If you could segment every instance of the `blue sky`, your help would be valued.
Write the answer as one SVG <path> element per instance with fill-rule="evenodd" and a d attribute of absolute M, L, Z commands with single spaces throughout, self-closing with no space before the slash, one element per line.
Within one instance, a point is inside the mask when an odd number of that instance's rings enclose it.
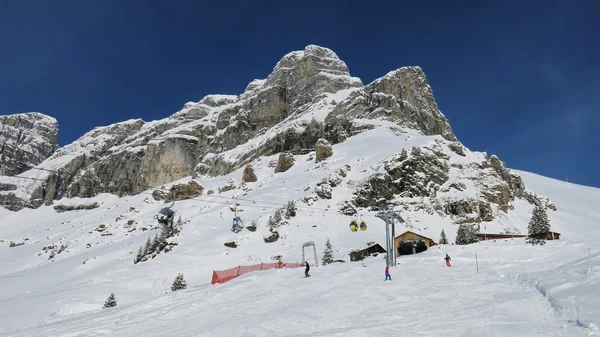
<path fill-rule="evenodd" d="M 596 14 L 600 12 L 600 2 L 593 0 L 557 1 L 464 1 L 459 6 L 453 1 L 315 1 L 237 1 L 70 1 L 3 0 L 0 6 L 0 114 L 34 111 L 46 113 L 59 119 L 61 146 L 71 142 L 94 127 L 133 118 L 148 120 L 163 118 L 177 111 L 188 101 L 196 101 L 211 93 L 238 94 L 255 78 L 266 78 L 278 60 L 287 52 L 315 44 L 331 48 L 346 62 L 352 75 L 360 77 L 365 84 L 403 65 L 421 65 L 426 72 L 440 108 L 449 120 L 458 138 L 470 149 L 496 154 L 511 167 L 577 183 L 600 187 L 600 143 L 596 133 L 600 126 L 600 24 Z"/>

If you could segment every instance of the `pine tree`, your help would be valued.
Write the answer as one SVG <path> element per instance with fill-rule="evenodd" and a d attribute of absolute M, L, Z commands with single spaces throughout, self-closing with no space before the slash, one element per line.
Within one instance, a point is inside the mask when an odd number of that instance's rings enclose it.
<path fill-rule="evenodd" d="M 107 308 L 116 306 L 117 304 L 117 302 L 114 293 L 111 293 L 111 294 L 107 299 L 104 304 L 103 308 Z"/>
<path fill-rule="evenodd" d="M 180 273 L 175 279 L 171 287 L 172 291 L 176 291 L 180 290 L 188 288 L 187 287 L 187 285 L 182 273 Z"/>
<path fill-rule="evenodd" d="M 150 248 L 150 252 L 155 252 L 157 249 L 159 245 L 159 239 L 158 234 L 156 234 L 151 244 Z"/>
<path fill-rule="evenodd" d="M 440 236 L 440 242 L 443 244 L 448 244 L 448 240 L 446 234 L 444 230 L 442 230 Z"/>
<path fill-rule="evenodd" d="M 148 237 L 147 241 L 144 248 L 144 255 L 148 255 L 151 251 L 151 247 L 152 243 L 150 237 Z"/>
<path fill-rule="evenodd" d="M 531 219 L 528 226 L 528 237 L 526 240 L 527 243 L 531 243 L 533 245 L 539 244 L 544 245 L 549 232 L 550 232 L 550 225 L 548 217 L 544 208 L 540 206 L 535 206 Z"/>
<path fill-rule="evenodd" d="M 268 227 L 270 232 L 274 232 L 276 227 L 276 224 L 272 216 L 270 216 L 267 225 Z"/>
<path fill-rule="evenodd" d="M 322 260 L 322 264 L 324 265 L 329 264 L 333 262 L 333 252 L 332 247 L 330 241 L 330 239 L 328 238 L 325 245 L 325 248 Z"/>
<path fill-rule="evenodd" d="M 476 234 L 477 229 L 476 229 L 474 225 L 462 224 L 458 227 L 455 243 L 459 245 L 462 245 L 474 243 L 478 241 L 478 238 Z"/>
<path fill-rule="evenodd" d="M 143 248 L 144 247 L 140 247 L 140 248 L 136 257 L 134 260 L 134 264 L 138 264 L 136 263 L 140 262 L 144 255 Z"/>
<path fill-rule="evenodd" d="M 281 221 L 282 219 L 282 213 L 281 208 L 278 208 L 275 212 L 273 216 L 273 220 L 277 226 Z"/>
<path fill-rule="evenodd" d="M 296 208 L 295 203 L 293 200 L 289 200 L 286 206 L 286 211 L 285 215 L 286 219 L 296 216 Z"/>

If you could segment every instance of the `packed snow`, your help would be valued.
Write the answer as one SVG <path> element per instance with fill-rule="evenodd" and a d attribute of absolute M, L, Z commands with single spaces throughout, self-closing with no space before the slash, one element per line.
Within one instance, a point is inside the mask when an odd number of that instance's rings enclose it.
<path fill-rule="evenodd" d="M 121 198 L 105 194 L 88 199 L 57 200 L 54 205 L 100 204 L 96 209 L 58 212 L 51 206 L 12 212 L 0 208 L 0 330 L 0 336 L 315 336 L 363 336 L 409 334 L 417 336 L 599 336 L 600 308 L 600 189 L 585 187 L 518 171 L 528 189 L 551 199 L 559 211 L 548 213 L 553 231 L 561 232 L 561 237 L 542 246 L 530 246 L 521 238 L 486 241 L 469 245 L 438 245 L 416 255 L 398 256 L 398 265 L 391 268 L 392 281 L 384 281 L 385 254 L 350 263 L 349 252 L 375 241 L 385 247 L 385 225 L 373 212 L 361 211 L 358 218 L 367 221 L 367 231 L 350 232 L 348 224 L 354 217 L 341 215 L 336 211 L 366 177 L 381 170 L 381 164 L 406 147 L 434 148 L 441 137 L 408 133 L 384 123 L 333 146 L 333 156 L 315 165 L 313 153 L 297 156 L 295 165 L 286 172 L 273 174 L 273 164 L 279 156 L 262 157 L 252 163 L 259 181 L 240 186 L 243 168 L 222 177 L 196 179 L 205 189 L 201 197 L 175 202 L 173 209 L 183 222 L 181 234 L 172 239 L 178 244 L 171 251 L 134 265 L 133 261 L 139 248 L 161 231 L 153 217 L 165 204 L 152 199 L 152 189 L 139 195 Z M 311 276 L 305 279 L 303 268 L 277 269 L 249 273 L 223 284 L 210 285 L 213 270 L 270 262 L 279 254 L 284 262 L 302 262 L 302 243 L 315 241 L 319 263 L 315 267 L 312 249 L 305 249 Z M 453 243 L 457 227 L 450 219 L 421 212 L 406 212 L 406 223 L 396 225 L 396 234 L 411 229 L 437 240 L 443 228 Z M 486 225 L 489 233 L 511 225 L 524 233 L 533 209 L 524 200 L 516 200 L 514 210 Z M 274 243 L 264 243 L 269 215 L 293 199 L 298 213 L 277 229 L 281 237 Z M 332 189 L 332 199 L 310 199 L 318 182 L 343 169 L 348 170 L 340 185 Z M 238 233 L 230 231 L 234 214 L 230 209 L 236 202 L 245 227 L 254 219 L 258 228 L 255 233 L 245 229 Z M 333 245 L 334 258 L 346 261 L 322 266 L 321 257 L 328 237 Z M 170 286 L 179 272 L 183 274 L 189 288 L 172 293 Z M 469 181 L 468 171 L 451 171 L 451 181 Z M 111 292 L 116 295 L 117 307 L 101 308 Z M 467 156 L 451 159 L 469 161 L 482 154 L 467 152 Z M 447 268 L 442 257 L 448 253 L 453 267 Z M 237 188 L 219 193 L 219 189 L 229 184 Z M 232 240 L 239 245 L 235 249 L 223 245 Z M 174 183 L 188 183 L 190 177 Z"/>

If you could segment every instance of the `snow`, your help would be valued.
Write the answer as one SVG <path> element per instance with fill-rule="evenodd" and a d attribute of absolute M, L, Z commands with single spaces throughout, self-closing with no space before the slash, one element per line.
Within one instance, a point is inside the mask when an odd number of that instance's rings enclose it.
<path fill-rule="evenodd" d="M 382 255 L 351 263 L 348 254 L 372 241 L 385 245 L 385 225 L 373 212 L 361 210 L 358 217 L 368 223 L 367 231 L 350 232 L 348 224 L 354 217 L 341 215 L 335 211 L 369 175 L 381 171 L 381 163 L 403 150 L 418 146 L 424 150 L 442 148 L 440 136 L 425 136 L 385 121 L 361 121 L 376 127 L 332 146 L 334 155 L 316 165 L 310 154 L 295 157 L 295 165 L 286 172 L 274 174 L 271 164 L 279 155 L 258 158 L 252 164 L 259 181 L 240 186 L 243 168 L 225 176 L 197 179 L 206 193 L 193 199 L 176 202 L 173 208 L 184 223 L 181 234 L 172 239 L 179 244 L 170 252 L 134 265 L 133 259 L 142 244 L 159 232 L 153 217 L 165 204 L 152 199 L 150 190 L 130 198 L 104 194 L 88 199 L 63 199 L 55 204 L 76 205 L 99 202 L 100 208 L 58 213 L 50 206 L 11 212 L 0 208 L 0 333 L 1 336 L 192 336 L 371 336 L 409 330 L 415 336 L 599 336 L 600 310 L 600 189 L 580 186 L 516 170 L 529 190 L 550 198 L 559 211 L 548 213 L 553 230 L 562 233 L 560 240 L 549 241 L 543 246 L 528 246 L 523 239 L 487 241 L 465 246 L 440 245 L 413 256 L 398 256 L 399 266 L 391 268 L 393 281 L 383 281 L 385 263 Z M 311 278 L 304 278 L 302 269 L 282 269 L 252 272 L 224 284 L 210 285 L 212 271 L 270 261 L 274 255 L 282 255 L 285 262 L 301 262 L 303 242 L 315 241 L 320 261 L 326 239 L 330 237 L 335 257 L 347 262 L 311 268 Z M 403 211 L 407 223 L 396 226 L 396 233 L 412 230 L 437 240 L 443 228 L 452 243 L 457 229 L 451 219 L 422 211 Z M 483 161 L 483 154 L 465 150 L 465 157 L 454 154 L 449 161 L 466 165 L 461 169 L 451 168 L 449 183 L 459 181 L 468 186 L 464 194 L 439 192 L 443 198 L 470 197 L 476 188 L 468 177 L 477 172 L 465 164 Z M 533 206 L 519 199 L 509 213 L 485 224 L 489 233 L 510 227 L 525 232 Z M 272 244 L 263 242 L 268 216 L 289 200 L 296 200 L 297 216 L 289 219 L 289 224 L 278 228 L 281 238 Z M 313 195 L 317 183 L 347 166 L 351 168 L 340 185 L 332 188 L 332 199 L 318 199 L 310 206 L 301 199 Z M 254 219 L 259 226 L 256 232 L 231 233 L 232 205 L 237 202 L 245 227 Z M 178 273 L 183 273 L 189 289 L 171 293 L 170 286 Z M 66 249 L 51 260 L 42 247 L 66 245 Z M 101 309 L 110 292 L 116 294 L 117 307 Z M 219 194 L 219 188 L 232 181 L 236 188 Z M 446 267 L 442 258 L 447 252 L 452 258 L 452 268 Z M 235 240 L 239 246 L 233 250 L 223 244 Z M 312 249 L 306 251 L 308 261 L 313 263 Z M 95 231 L 101 223 L 107 227 L 103 233 Z M 9 247 L 10 241 L 24 245 Z"/>

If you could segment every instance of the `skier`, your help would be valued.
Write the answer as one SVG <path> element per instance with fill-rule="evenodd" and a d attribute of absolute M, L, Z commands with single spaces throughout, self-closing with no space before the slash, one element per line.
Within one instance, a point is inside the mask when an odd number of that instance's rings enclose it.
<path fill-rule="evenodd" d="M 446 265 L 449 267 L 451 267 L 450 261 L 451 259 L 447 253 L 445 257 L 446 258 L 444 258 L 446 262 Z"/>
<path fill-rule="evenodd" d="M 310 276 L 309 273 L 310 267 L 307 261 L 305 263 L 306 268 L 305 269 L 305 277 L 309 277 Z"/>
<path fill-rule="evenodd" d="M 391 280 L 391 275 L 389 273 L 389 265 L 386 265 L 385 272 L 385 280 L 389 280 L 387 279 Z"/>

